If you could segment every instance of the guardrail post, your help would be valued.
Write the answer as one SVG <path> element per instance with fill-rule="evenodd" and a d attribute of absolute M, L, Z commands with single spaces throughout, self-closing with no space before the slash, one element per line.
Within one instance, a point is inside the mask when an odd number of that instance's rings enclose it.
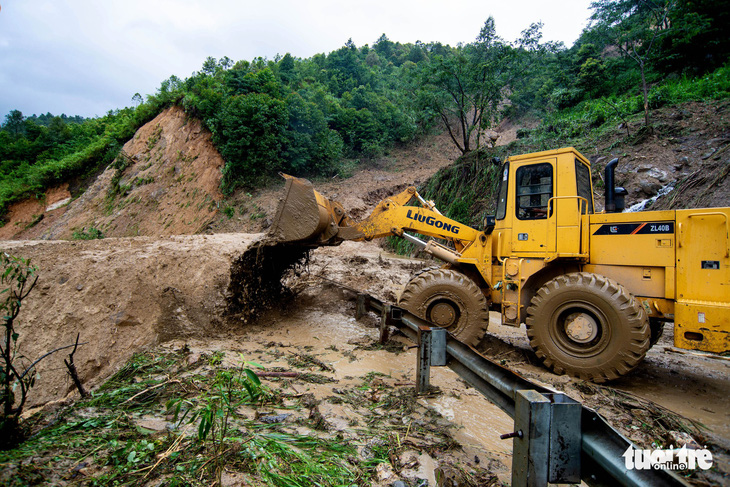
<path fill-rule="evenodd" d="M 425 394 L 429 392 L 430 388 L 431 344 L 431 328 L 426 326 L 420 326 L 418 330 L 418 359 L 416 374 L 416 394 Z"/>
<path fill-rule="evenodd" d="M 552 483 L 579 483 L 581 479 L 581 459 L 582 437 L 581 425 L 582 405 L 564 394 L 560 393 L 543 394 L 551 400 L 550 451 L 548 481 Z"/>
<path fill-rule="evenodd" d="M 360 319 L 368 313 L 369 301 L 369 295 L 365 294 L 358 294 L 356 300 L 356 304 L 355 317 L 358 321 Z"/>
<path fill-rule="evenodd" d="M 550 483 L 580 483 L 580 463 L 581 441 L 580 419 L 582 406 L 563 394 L 541 394 L 533 390 L 518 390 L 515 399 L 515 432 L 502 437 L 514 437 L 513 450 L 512 487 L 533 487 L 544 486 Z"/>
<path fill-rule="evenodd" d="M 437 327 L 420 326 L 418 330 L 418 358 L 416 388 L 416 394 L 427 394 L 430 390 L 430 366 L 446 366 L 446 343 L 447 333 L 445 329 Z"/>
<path fill-rule="evenodd" d="M 380 324 L 380 345 L 385 344 L 389 337 L 389 328 L 392 326 L 399 326 L 402 318 L 402 309 L 396 306 L 386 305 L 382 308 Z"/>

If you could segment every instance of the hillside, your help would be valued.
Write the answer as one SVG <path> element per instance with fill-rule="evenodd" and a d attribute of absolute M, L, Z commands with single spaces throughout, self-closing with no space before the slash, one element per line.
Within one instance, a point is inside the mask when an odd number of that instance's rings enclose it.
<path fill-rule="evenodd" d="M 173 107 L 164 111 L 144 126 L 124 145 L 121 157 L 84 188 L 76 185 L 73 198 L 67 184 L 52 188 L 39 198 L 28 199 L 10 206 L 5 226 L 0 227 L 0 239 L 72 239 L 95 228 L 108 237 L 185 235 L 205 233 L 265 231 L 274 214 L 280 185 L 254 191 L 238 190 L 226 198 L 220 191 L 222 160 L 211 141 L 211 135 L 196 119 Z M 602 169 L 611 158 L 618 157 L 617 183 L 628 190 L 627 207 L 649 200 L 644 208 L 665 209 L 730 206 L 730 150 L 729 102 L 702 103 L 688 102 L 654 111 L 655 129 L 652 134 L 642 134 L 639 122 L 631 124 L 631 136 L 627 136 L 625 126 L 602 129 L 600 136 L 578 140 L 576 145 L 593 163 L 597 208 L 602 208 Z M 424 186 L 431 174 L 457 160 L 459 153 L 444 132 L 403 147 L 397 147 L 353 172 L 351 176 L 315 180 L 317 189 L 328 197 L 341 202 L 355 219 L 365 217 L 379 200 L 410 185 Z M 506 121 L 498 128 L 496 153 L 504 156 L 532 151 L 530 136 L 516 140 L 518 125 Z"/>
<path fill-rule="evenodd" d="M 209 133 L 198 120 L 187 116 L 181 108 L 173 107 L 165 110 L 137 131 L 133 138 L 124 145 L 115 163 L 107 168 L 86 188 L 78 188 L 76 198 L 72 198 L 67 184 L 51 189 L 41 198 L 32 198 L 11 206 L 7 217 L 8 223 L 0 229 L 0 239 L 70 239 L 74 233 L 95 229 L 108 237 L 185 235 L 203 232 L 218 213 L 222 195 L 220 191 L 221 171 L 224 162 L 211 142 Z"/>

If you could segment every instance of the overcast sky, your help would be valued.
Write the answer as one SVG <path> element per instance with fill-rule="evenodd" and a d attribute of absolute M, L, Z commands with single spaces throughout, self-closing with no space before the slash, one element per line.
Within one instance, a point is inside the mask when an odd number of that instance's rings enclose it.
<path fill-rule="evenodd" d="M 18 109 L 25 115 L 46 113 L 91 116 L 103 115 L 110 110 L 132 105 L 131 97 L 137 92 L 143 95 L 154 93 L 163 80 L 174 74 L 183 79 L 200 69 L 207 56 L 250 60 L 258 56 L 270 58 L 289 52 L 296 57 L 307 58 L 317 53 L 328 53 L 344 45 L 350 37 L 357 46 L 371 45 L 384 33 L 393 41 L 405 43 L 438 41 L 450 45 L 473 42 L 488 16 L 494 16 L 498 34 L 507 41 L 514 41 L 533 22 L 544 22 L 543 40 L 562 41 L 570 47 L 587 24 L 589 0 L 564 0 L 557 2 L 542 0 L 451 0 L 388 1 L 300 0 L 237 0 L 0 0 L 0 124 L 9 110 Z"/>

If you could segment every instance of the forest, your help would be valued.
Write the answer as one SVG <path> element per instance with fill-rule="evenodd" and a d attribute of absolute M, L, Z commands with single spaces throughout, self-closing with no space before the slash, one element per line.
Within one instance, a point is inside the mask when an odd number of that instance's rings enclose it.
<path fill-rule="evenodd" d="M 506 117 L 515 120 L 525 117 L 541 121 L 537 128 L 522 133 L 514 148 L 545 149 L 565 145 L 604 125 L 640 118 L 644 131 L 652 128 L 651 111 L 661 106 L 691 100 L 720 99 L 730 97 L 730 40 L 723 29 L 730 24 L 729 3 L 721 0 L 599 0 L 591 4 L 592 14 L 587 28 L 569 49 L 561 43 L 542 42 L 542 24 L 527 25 L 520 38 L 510 42 L 497 36 L 494 19 L 489 17 L 472 42 L 451 46 L 435 42 L 400 43 L 389 40 L 385 33 L 371 45 L 356 46 L 350 39 L 339 50 L 302 59 L 287 54 L 270 59 L 239 60 L 207 58 L 198 72 L 185 79 L 173 76 L 163 81 L 155 94 L 132 97 L 133 106 L 113 110 L 98 118 L 46 114 L 27 116 L 15 109 L 5 116 L 0 133 L 0 217 L 12 202 L 42 193 L 51 185 L 87 177 L 114 163 L 123 144 L 143 125 L 168 106 L 179 105 L 191 116 L 199 118 L 212 133 L 214 142 L 225 161 L 221 190 L 226 194 L 267 184 L 280 171 L 300 176 L 346 176 L 358 165 L 384 154 L 395 145 L 407 144 L 438 129 L 447 131 L 460 153 L 472 158 L 489 150 L 492 141 L 484 134 Z"/>

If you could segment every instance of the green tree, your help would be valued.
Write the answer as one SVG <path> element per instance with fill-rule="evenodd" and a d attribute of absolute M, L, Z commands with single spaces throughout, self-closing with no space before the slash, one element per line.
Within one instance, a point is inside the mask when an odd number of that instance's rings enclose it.
<path fill-rule="evenodd" d="M 217 130 L 214 134 L 215 141 L 221 149 L 221 154 L 227 162 L 223 171 L 222 188 L 227 192 L 231 192 L 238 186 L 251 184 L 263 176 L 273 174 L 282 169 L 283 162 L 282 155 L 284 140 L 284 134 L 288 121 L 288 114 L 284 102 L 264 93 L 251 93 L 233 97 L 226 100 L 218 117 Z"/>
<path fill-rule="evenodd" d="M 278 66 L 278 72 L 280 77 L 285 84 L 290 84 L 296 79 L 295 66 L 294 58 L 292 57 L 290 53 L 286 53 L 283 58 L 279 61 Z"/>
<path fill-rule="evenodd" d="M 659 46 L 653 60 L 657 67 L 664 72 L 679 72 L 686 71 L 700 73 L 723 66 L 730 56 L 730 37 L 727 32 L 730 24 L 730 7 L 726 0 L 677 0 L 669 13 L 670 27 L 659 34 Z"/>
<path fill-rule="evenodd" d="M 474 146 L 479 147 L 483 130 L 491 127 L 499 119 L 499 105 L 506 96 L 506 90 L 511 79 L 510 66 L 512 51 L 496 34 L 494 19 L 490 16 L 483 26 L 475 43 L 456 48 L 453 53 L 445 56 L 437 55 L 425 66 L 424 87 L 429 104 L 444 124 L 453 142 L 463 154 L 470 152 Z"/>
<path fill-rule="evenodd" d="M 670 22 L 668 16 L 674 5 L 675 0 L 598 0 L 590 4 L 593 11 L 591 18 L 593 28 L 602 35 L 611 40 L 612 44 L 620 51 L 622 55 L 633 60 L 640 71 L 645 123 L 648 128 L 650 124 L 647 74 L 651 57 L 658 43 L 657 40 L 661 33 L 669 28 Z"/>
<path fill-rule="evenodd" d="M 544 112 L 557 81 L 556 79 L 559 72 L 558 55 L 565 50 L 562 43 L 551 42 L 541 43 L 543 23 L 539 22 L 532 24 L 522 32 L 521 37 L 516 41 L 509 60 L 509 74 L 508 78 L 510 94 L 509 99 L 512 105 L 507 109 L 511 112 L 522 113 L 530 111 Z"/>
<path fill-rule="evenodd" d="M 12 110 L 6 115 L 4 124 L 2 129 L 14 135 L 22 135 L 24 132 L 24 123 L 25 118 L 20 110 Z"/>

